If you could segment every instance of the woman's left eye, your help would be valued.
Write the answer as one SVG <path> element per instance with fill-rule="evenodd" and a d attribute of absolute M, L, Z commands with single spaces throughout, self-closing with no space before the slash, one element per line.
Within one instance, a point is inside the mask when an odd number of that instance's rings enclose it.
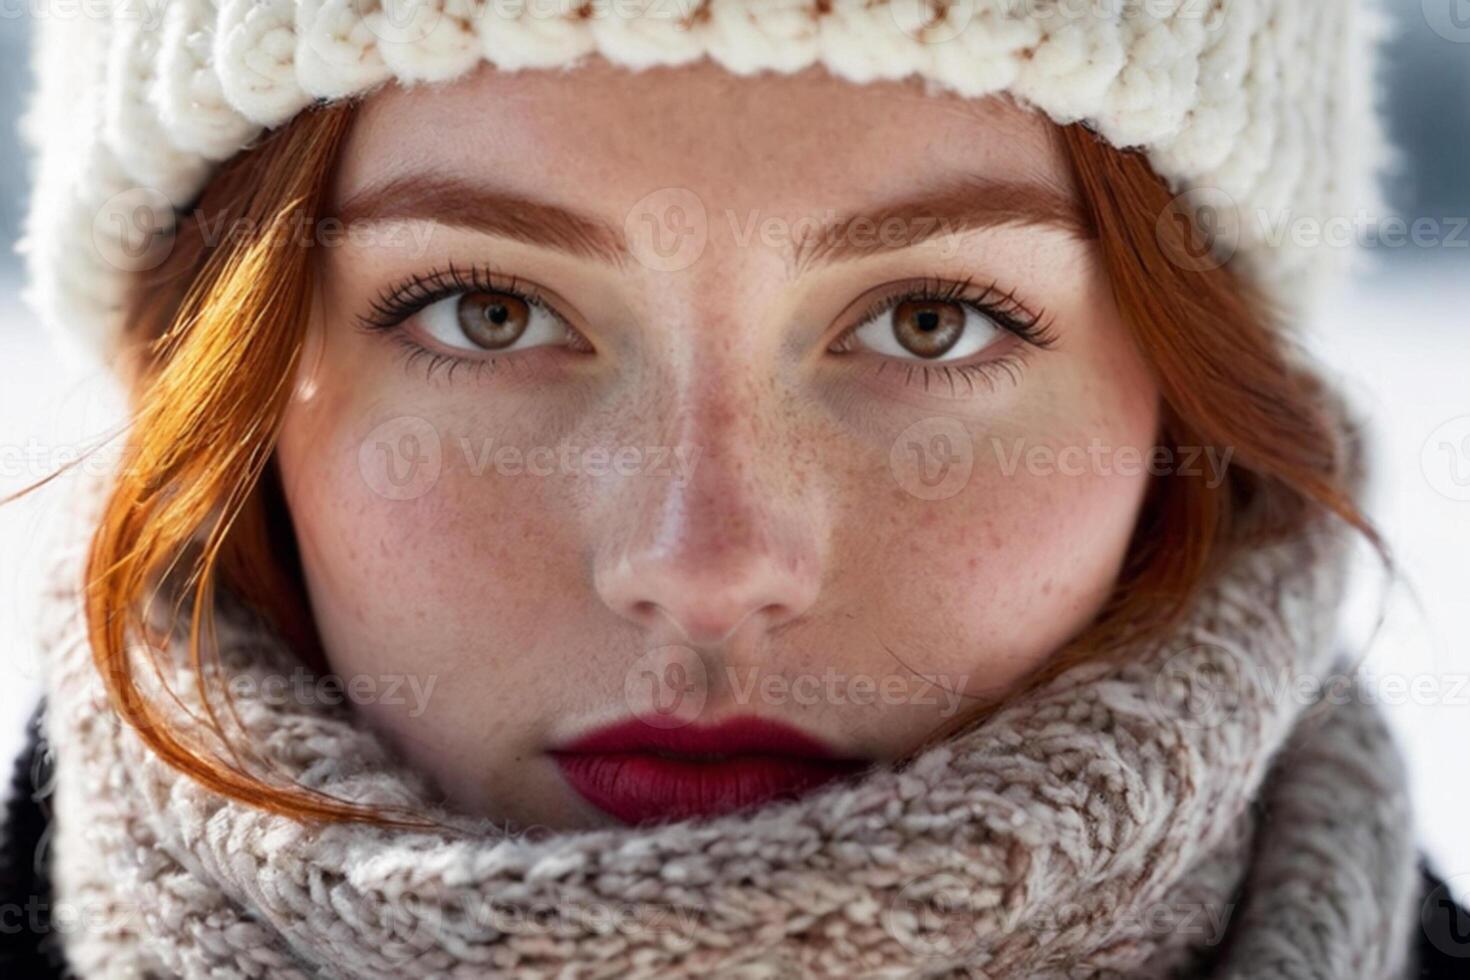
<path fill-rule="evenodd" d="M 487 290 L 475 290 L 450 295 L 423 308 L 416 316 L 423 333 L 436 342 L 452 349 L 473 352 L 507 352 L 567 342 L 568 328 L 560 318 L 537 302 L 516 293 Z"/>
<path fill-rule="evenodd" d="M 1006 330 L 971 304 L 954 300 L 913 298 L 902 300 L 871 316 L 849 334 L 848 348 L 859 346 L 871 352 L 899 359 L 935 362 L 962 360 L 978 354 L 1006 335 Z"/>

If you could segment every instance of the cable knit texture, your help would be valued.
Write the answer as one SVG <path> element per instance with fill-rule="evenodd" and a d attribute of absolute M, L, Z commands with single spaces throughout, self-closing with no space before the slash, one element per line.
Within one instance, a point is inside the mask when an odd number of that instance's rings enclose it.
<path fill-rule="evenodd" d="M 1374 110 L 1375 47 L 1385 20 L 1367 0 L 112 0 L 108 15 L 46 18 L 36 23 L 38 92 L 22 127 L 36 151 L 36 186 L 23 242 L 31 277 L 26 296 L 41 318 L 95 354 L 112 349 L 129 272 L 155 264 L 180 209 L 188 209 L 216 165 L 316 101 L 359 96 L 392 79 L 405 84 L 446 83 L 485 61 L 505 70 L 566 67 L 594 54 L 631 70 L 709 59 L 733 72 L 792 71 L 818 65 L 851 82 L 916 78 L 971 98 L 1004 92 L 1064 123 L 1084 121 L 1118 147 L 1142 147 L 1156 170 L 1187 196 L 1180 205 L 1209 228 L 1219 260 L 1238 261 L 1288 313 L 1304 311 L 1350 252 L 1338 233 L 1384 214 L 1376 177 L 1390 158 Z"/>
<path fill-rule="evenodd" d="M 1184 626 L 1166 641 L 1078 666 L 903 767 L 883 767 L 796 801 L 711 820 L 652 827 L 521 836 L 436 808 L 425 785 L 341 707 L 259 696 L 299 662 L 226 592 L 217 598 L 219 668 L 232 679 L 244 762 L 267 778 L 290 779 L 352 801 L 415 807 L 446 822 L 435 832 L 300 823 L 218 797 L 161 763 L 111 711 L 88 652 L 77 596 L 85 533 L 63 548 L 45 612 L 48 736 L 56 750 L 54 874 L 57 906 L 78 910 L 81 926 L 64 934 L 69 959 L 82 977 L 751 977 L 1212 978 L 1216 980 L 1387 980 L 1406 976 L 1419 881 L 1401 760 L 1375 709 L 1362 697 L 1303 695 L 1336 669 L 1330 651 L 1345 554 L 1340 533 L 1321 531 L 1243 556 L 1203 595 Z M 183 641 L 176 638 L 164 654 L 160 679 L 181 696 L 174 720 L 200 710 Z M 96 505 L 76 508 L 84 529 Z"/>

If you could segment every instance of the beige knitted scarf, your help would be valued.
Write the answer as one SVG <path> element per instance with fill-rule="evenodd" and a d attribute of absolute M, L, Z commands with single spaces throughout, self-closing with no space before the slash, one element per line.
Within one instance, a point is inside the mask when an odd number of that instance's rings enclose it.
<path fill-rule="evenodd" d="M 77 592 L 81 541 L 75 542 L 47 599 L 48 734 L 56 760 L 52 871 L 66 954 L 81 977 L 920 977 L 1051 978 L 1184 976 L 1249 980 L 1379 980 L 1406 976 L 1416 895 L 1415 851 L 1398 755 L 1377 714 L 1334 667 L 1332 629 L 1344 564 L 1343 535 L 1322 531 L 1245 556 L 1216 581 L 1172 639 L 1075 668 L 902 767 L 882 768 L 797 801 L 696 824 L 521 836 L 434 809 L 423 783 L 340 708 L 235 695 L 242 736 L 276 773 L 351 801 L 419 807 L 449 825 L 433 832 L 301 823 L 220 798 L 160 763 L 110 711 L 87 652 Z M 225 595 L 217 607 L 220 668 L 258 681 L 292 666 L 291 652 Z M 196 712 L 186 657 L 179 651 L 159 676 Z"/>

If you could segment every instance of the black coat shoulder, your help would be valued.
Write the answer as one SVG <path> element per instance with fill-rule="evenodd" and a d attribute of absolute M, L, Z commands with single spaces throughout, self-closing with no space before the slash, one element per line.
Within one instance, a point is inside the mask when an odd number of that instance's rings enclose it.
<path fill-rule="evenodd" d="M 1470 978 L 1470 913 L 1456 902 L 1448 885 L 1425 863 L 1422 868 L 1424 883 L 1419 912 L 1420 920 L 1416 933 L 1418 945 L 1419 980 L 1445 980 Z"/>
<path fill-rule="evenodd" d="M 24 747 L 12 765 L 0 819 L 0 977 L 43 980 L 70 977 L 51 920 L 52 901 L 47 861 L 50 818 L 49 801 L 44 795 L 50 784 L 50 759 L 41 725 L 43 706 L 38 706 L 28 720 Z"/>
<path fill-rule="evenodd" d="M 75 975 L 67 968 L 50 916 L 52 898 L 47 860 L 50 808 L 46 793 L 50 783 L 51 758 L 41 725 L 43 705 L 39 705 L 28 721 L 25 746 L 13 765 L 0 820 L 0 978 L 35 980 L 68 980 Z M 1415 932 L 1417 980 L 1467 980 L 1470 976 L 1470 912 L 1456 903 L 1446 883 L 1425 863 L 1420 866 L 1422 885 L 1418 928 Z"/>

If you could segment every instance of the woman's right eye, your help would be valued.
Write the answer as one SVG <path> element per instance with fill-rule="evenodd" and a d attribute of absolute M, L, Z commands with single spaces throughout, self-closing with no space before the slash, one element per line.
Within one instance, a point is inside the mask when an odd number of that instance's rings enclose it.
<path fill-rule="evenodd" d="M 533 299 L 512 292 L 473 290 L 450 295 L 425 307 L 410 319 L 431 340 L 453 350 L 470 352 L 487 351 L 503 353 L 567 343 L 570 329 L 561 318 Z"/>
<path fill-rule="evenodd" d="M 1006 336 L 1006 332 L 973 303 L 961 300 L 929 299 L 921 296 L 901 299 L 870 317 L 851 332 L 852 342 L 872 352 L 907 362 L 940 363 L 964 360 L 984 351 Z"/>

